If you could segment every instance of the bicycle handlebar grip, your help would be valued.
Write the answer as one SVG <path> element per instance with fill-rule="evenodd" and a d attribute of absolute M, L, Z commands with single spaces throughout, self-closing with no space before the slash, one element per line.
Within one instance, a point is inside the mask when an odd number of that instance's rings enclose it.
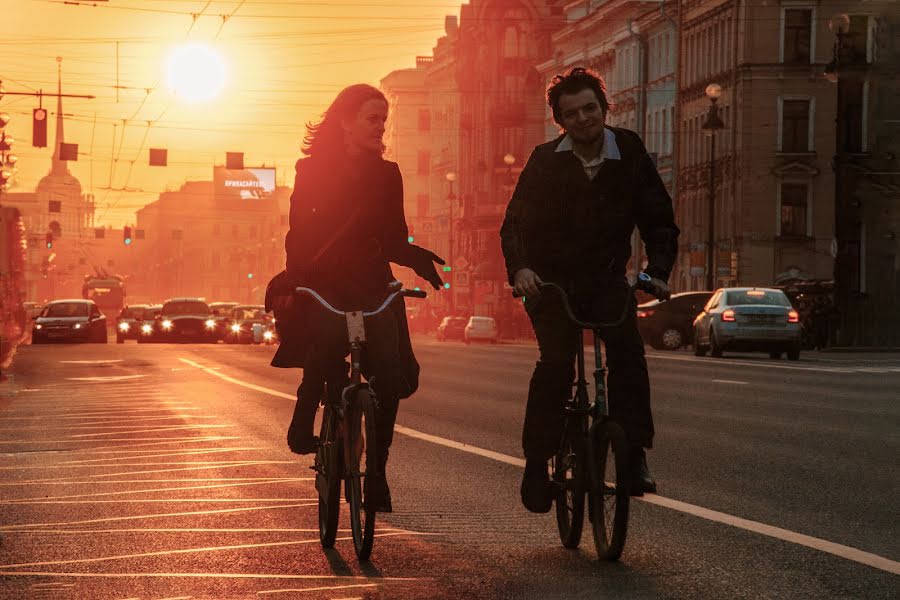
<path fill-rule="evenodd" d="M 406 296 L 416 298 L 427 298 L 427 292 L 423 290 L 404 290 L 403 295 Z"/>

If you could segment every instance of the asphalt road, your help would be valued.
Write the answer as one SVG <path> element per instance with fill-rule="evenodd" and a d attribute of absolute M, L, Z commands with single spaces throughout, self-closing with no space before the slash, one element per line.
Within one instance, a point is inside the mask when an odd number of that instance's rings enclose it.
<path fill-rule="evenodd" d="M 661 492 L 634 503 L 625 553 L 616 565 L 597 562 L 588 532 L 577 551 L 559 545 L 553 515 L 530 515 L 519 503 L 520 435 L 526 389 L 537 351 L 530 345 L 467 346 L 420 337 L 414 341 L 422 367 L 421 391 L 402 404 L 389 469 L 395 512 L 381 518 L 371 563 L 356 562 L 344 514 L 336 550 L 324 554 L 319 545 L 311 460 L 291 454 L 283 441 L 301 371 L 269 368 L 272 347 L 141 344 L 20 347 L 0 397 L 0 597 L 13 599 L 362 598 L 570 599 L 581 598 L 895 598 L 900 595 L 897 466 L 900 425 L 900 356 L 879 354 L 805 354 L 800 362 L 772 361 L 762 354 L 698 359 L 687 353 L 649 353 L 657 436 L 649 461 Z"/>

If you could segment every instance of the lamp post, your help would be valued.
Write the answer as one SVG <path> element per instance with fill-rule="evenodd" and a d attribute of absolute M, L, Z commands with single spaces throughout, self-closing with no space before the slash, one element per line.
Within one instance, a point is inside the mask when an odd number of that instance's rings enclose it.
<path fill-rule="evenodd" d="M 454 260 L 453 219 L 453 207 L 456 196 L 454 195 L 453 185 L 458 175 L 453 170 L 446 173 L 445 177 L 449 185 L 449 190 L 447 195 L 449 219 L 448 246 L 448 258 L 450 269 L 450 285 L 449 312 L 450 316 L 455 316 L 455 303 L 456 291 L 453 283 L 455 279 L 454 274 L 455 264 Z"/>
<path fill-rule="evenodd" d="M 706 119 L 701 127 L 710 138 L 710 155 L 708 201 L 708 216 L 706 282 L 706 289 L 714 290 L 715 273 L 714 275 L 715 229 L 715 149 L 716 131 L 723 129 L 725 125 L 719 115 L 717 102 L 722 92 L 721 86 L 715 83 L 711 83 L 706 88 L 705 92 L 711 103 Z"/>
<path fill-rule="evenodd" d="M 850 236 L 847 231 L 848 212 L 844 203 L 842 158 L 844 145 L 843 133 L 844 129 L 842 120 L 844 99 L 842 94 L 843 86 L 839 80 L 840 61 L 845 37 L 849 31 L 850 20 L 847 14 L 839 14 L 829 19 L 828 26 L 835 37 L 832 60 L 824 67 L 824 76 L 826 80 L 837 85 L 835 119 L 835 153 L 832 161 L 834 174 L 834 206 L 835 222 L 834 233 L 837 250 L 834 254 L 834 279 L 835 283 L 834 298 L 835 304 L 843 308 L 837 312 L 841 321 L 837 328 L 843 329 L 844 316 L 847 312 L 844 305 L 850 303 L 847 294 L 851 277 L 850 264 L 851 259 L 846 253 L 842 253 L 843 245 Z M 828 343 L 834 343 L 838 341 L 833 330 L 829 326 Z"/>

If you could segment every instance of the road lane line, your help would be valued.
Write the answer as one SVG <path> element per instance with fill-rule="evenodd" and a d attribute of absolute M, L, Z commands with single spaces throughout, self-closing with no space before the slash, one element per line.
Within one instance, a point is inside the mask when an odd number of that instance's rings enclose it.
<path fill-rule="evenodd" d="M 750 520 L 737 517 L 702 507 L 652 494 L 646 494 L 642 501 L 681 512 L 811 548 L 895 574 L 900 574 L 900 563 L 862 550 Z M 515 466 L 524 467 L 525 461 L 519 458 L 421 432 L 399 425 L 395 425 L 395 431 L 408 436 L 473 454 Z M 178 359 L 224 380 L 277 397 L 294 400 L 295 396 L 233 378 L 183 358 Z"/>
<path fill-rule="evenodd" d="M 292 546 L 322 543 L 317 535 L 316 537 L 307 539 L 221 546 L 214 546 L 168 550 L 120 555 L 108 555 L 108 556 L 23 563 L 4 564 L 0 565 L 0 569 L 6 570 L 27 567 L 36 567 L 67 564 L 82 564 L 153 557 L 161 557 L 197 553 Z M 408 536 L 429 535 L 408 531 L 392 531 L 385 533 L 375 533 L 374 537 L 379 538 L 400 536 L 401 535 Z M 337 541 L 352 541 L 352 536 L 337 538 Z"/>
<path fill-rule="evenodd" d="M 875 554 L 781 528 L 750 520 L 653 494 L 648 494 L 642 499 L 646 502 L 709 520 L 729 525 L 821 551 L 882 570 L 896 575 L 900 573 L 900 563 Z"/>
<path fill-rule="evenodd" d="M 341 590 L 353 588 L 367 588 L 376 587 L 380 584 L 372 583 L 365 584 L 355 584 L 340 586 L 317 587 L 311 588 L 299 588 L 287 589 L 267 590 L 257 591 L 256 595 L 263 595 L 285 593 L 302 593 L 320 591 Z"/>
<path fill-rule="evenodd" d="M 712 379 L 711 382 L 723 383 L 741 385 L 748 385 L 748 382 L 731 380 L 717 379 Z"/>
<path fill-rule="evenodd" d="M 213 573 L 191 572 L 176 573 L 154 572 L 124 572 L 120 573 L 98 572 L 56 572 L 34 571 L 14 571 L 0 571 L 0 576 L 28 576 L 61 577 L 104 578 L 120 578 L 124 577 L 143 578 L 201 578 L 224 579 L 280 579 L 303 580 L 349 580 L 406 582 L 423 581 L 418 578 L 352 576 L 332 575 L 283 574 L 255 573 Z M 349 540 L 353 538 L 339 538 L 339 540 Z"/>

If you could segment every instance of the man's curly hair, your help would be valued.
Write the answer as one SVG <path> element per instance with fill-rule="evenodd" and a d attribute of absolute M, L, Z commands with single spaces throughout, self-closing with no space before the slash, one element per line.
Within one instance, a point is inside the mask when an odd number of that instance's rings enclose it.
<path fill-rule="evenodd" d="M 602 77 L 598 73 L 591 69 L 580 67 L 574 67 L 567 74 L 563 75 L 558 74 L 552 78 L 546 92 L 547 101 L 552 110 L 554 121 L 562 127 L 562 119 L 559 109 L 559 99 L 563 94 L 570 95 L 589 89 L 594 91 L 605 114 L 609 112 L 611 105 L 608 99 L 606 85 Z"/>

